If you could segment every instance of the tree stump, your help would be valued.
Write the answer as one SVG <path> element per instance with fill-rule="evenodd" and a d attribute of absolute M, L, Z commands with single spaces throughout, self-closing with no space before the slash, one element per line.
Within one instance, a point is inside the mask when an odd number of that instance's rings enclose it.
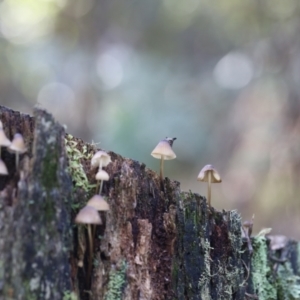
<path fill-rule="evenodd" d="M 90 169 L 90 159 L 97 150 L 94 146 L 65 133 L 63 127 L 56 122 L 51 115 L 40 109 L 36 109 L 33 118 L 0 106 L 0 116 L 6 135 L 11 139 L 16 132 L 23 134 L 28 151 L 20 157 L 20 166 L 16 168 L 14 155 L 2 148 L 2 158 L 9 170 L 9 176 L 0 176 L 0 300 L 21 299 L 81 300 L 100 299 L 112 300 L 117 299 L 158 299 L 225 299 L 300 299 L 300 268 L 299 243 L 283 237 L 241 237 L 241 216 L 235 211 L 221 212 L 207 206 L 205 198 L 191 192 L 181 192 L 179 183 L 168 179 L 160 180 L 159 176 L 143 164 L 109 151 L 112 161 L 105 169 L 111 177 L 103 186 L 103 194 L 110 206 L 109 212 L 101 212 L 102 225 L 96 226 L 94 238 L 92 277 L 88 277 L 88 254 L 87 231 L 85 226 L 73 224 L 76 214 L 95 193 L 95 170 Z"/>

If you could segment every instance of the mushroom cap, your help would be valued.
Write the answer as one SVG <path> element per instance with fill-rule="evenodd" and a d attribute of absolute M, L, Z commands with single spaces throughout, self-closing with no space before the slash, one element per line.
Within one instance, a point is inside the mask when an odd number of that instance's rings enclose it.
<path fill-rule="evenodd" d="M 91 160 L 91 167 L 92 169 L 100 166 L 100 160 L 102 163 L 102 167 L 106 167 L 111 161 L 111 157 L 104 151 L 97 151 L 94 155 Z"/>
<path fill-rule="evenodd" d="M 0 146 L 7 147 L 11 145 L 11 141 L 6 137 L 4 130 L 0 127 Z M 0 120 L 1 124 L 3 123 Z"/>
<path fill-rule="evenodd" d="M 102 223 L 101 219 L 96 209 L 93 207 L 86 205 L 88 206 L 83 207 L 78 213 L 75 219 L 76 224 L 77 223 L 88 224 L 102 224 Z"/>
<path fill-rule="evenodd" d="M 215 168 L 211 165 L 207 165 L 203 167 L 199 174 L 197 178 L 198 181 L 208 182 L 208 174 L 211 173 L 211 182 L 214 183 L 218 183 L 222 182 L 221 178 L 219 174 Z"/>
<path fill-rule="evenodd" d="M 108 204 L 101 195 L 94 195 L 87 203 L 87 205 L 92 207 L 99 211 L 106 211 L 110 209 Z"/>
<path fill-rule="evenodd" d="M 161 159 L 162 157 L 162 155 L 165 160 L 171 160 L 176 158 L 176 155 L 173 150 L 171 144 L 173 144 L 174 139 L 172 139 L 166 138 L 158 143 L 158 144 L 151 153 L 151 154 L 154 158 Z"/>
<path fill-rule="evenodd" d="M 27 150 L 25 146 L 24 140 L 22 135 L 18 133 L 16 133 L 9 147 L 9 150 L 13 152 L 23 153 Z"/>
<path fill-rule="evenodd" d="M 105 171 L 101 169 L 101 170 L 98 171 L 95 177 L 97 179 L 95 180 L 99 180 L 108 181 L 109 179 L 109 174 Z"/>
<path fill-rule="evenodd" d="M 8 175 L 8 171 L 6 166 L 4 162 L 2 162 L 4 161 L 0 159 L 0 174 L 3 175 Z"/>
<path fill-rule="evenodd" d="M 269 235 L 268 238 L 270 241 L 270 247 L 272 251 L 278 250 L 283 248 L 287 245 L 288 241 L 288 238 L 286 236 L 280 235 Z"/>

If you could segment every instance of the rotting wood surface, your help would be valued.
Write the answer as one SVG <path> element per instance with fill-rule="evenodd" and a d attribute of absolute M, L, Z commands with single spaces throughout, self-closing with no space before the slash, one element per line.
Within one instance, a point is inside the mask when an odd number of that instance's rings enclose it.
<path fill-rule="evenodd" d="M 251 259 L 246 242 L 241 239 L 241 220 L 237 211 L 221 212 L 208 208 L 204 198 L 196 194 L 182 192 L 178 183 L 167 178 L 162 182 L 157 174 L 141 163 L 109 152 L 113 161 L 105 168 L 111 179 L 103 184 L 103 194 L 110 205 L 110 211 L 100 214 L 104 224 L 96 227 L 92 278 L 90 283 L 86 280 L 87 276 L 88 245 L 86 239 L 86 227 L 74 225 L 74 217 L 78 211 L 94 193 L 95 176 L 96 170 L 90 170 L 90 158 L 96 151 L 95 147 L 69 135 L 65 135 L 63 128 L 45 111 L 36 108 L 33 118 L 0 106 L 0 118 L 10 140 L 15 132 L 23 133 L 28 150 L 21 158 L 19 170 L 15 170 L 14 156 L 4 149 L 2 157 L 9 169 L 9 176 L 0 178 L 0 300 L 21 299 L 85 300 L 96 299 L 139 299 L 143 300 L 154 299 L 225 299 L 286 299 L 278 296 L 288 293 L 282 279 L 278 285 L 280 273 L 293 279 L 293 294 L 297 294 L 299 244 L 292 241 L 282 248 L 271 253 L 276 257 L 284 253 L 284 263 L 268 259 L 268 242 L 264 239 L 253 240 L 254 250 L 254 264 Z M 78 260 L 84 256 L 84 268 L 78 268 Z M 260 269 L 258 275 L 252 269 L 259 261 Z M 268 289 L 258 286 L 260 281 L 264 282 Z M 290 272 L 283 268 L 288 262 Z M 284 252 L 288 248 L 292 251 Z"/>

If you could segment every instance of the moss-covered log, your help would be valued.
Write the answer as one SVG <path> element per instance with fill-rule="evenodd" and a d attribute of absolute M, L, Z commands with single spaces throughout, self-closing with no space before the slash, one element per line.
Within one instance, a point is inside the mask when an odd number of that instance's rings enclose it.
<path fill-rule="evenodd" d="M 56 300 L 89 299 L 214 299 L 300 299 L 300 271 L 299 243 L 285 239 L 285 243 L 280 244 L 276 238 L 257 237 L 247 240 L 241 236 L 241 219 L 237 211 L 221 212 L 208 208 L 205 199 L 197 194 L 182 192 L 178 183 L 165 178 L 162 182 L 156 173 L 146 168 L 145 165 L 110 152 L 112 162 L 105 168 L 111 179 L 103 184 L 103 193 L 110 206 L 110 211 L 101 213 L 103 224 L 96 227 L 94 238 L 92 277 L 88 275 L 88 256 L 87 229 L 83 226 L 74 225 L 75 215 L 95 192 L 95 170 L 90 170 L 90 160 L 97 148 L 65 133 L 63 128 L 45 111 L 37 109 L 32 118 L 0 106 L 0 118 L 8 137 L 12 138 L 15 132 L 23 133 L 28 151 L 21 157 L 19 169 L 15 168 L 15 156 L 4 149 L 1 156 L 9 169 L 9 176 L 0 176 L 0 299 L 51 299 Z M 82 261 L 84 266 L 77 266 Z"/>

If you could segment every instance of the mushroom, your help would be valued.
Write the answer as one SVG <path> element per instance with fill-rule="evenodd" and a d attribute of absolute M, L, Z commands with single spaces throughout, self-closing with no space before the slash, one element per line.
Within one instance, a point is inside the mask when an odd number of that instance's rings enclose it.
<path fill-rule="evenodd" d="M 89 206 L 85 206 L 80 210 L 75 219 L 75 222 L 81 224 L 87 224 L 88 231 L 88 235 L 90 252 L 89 256 L 88 275 L 88 283 L 91 273 L 92 262 L 93 256 L 93 239 L 92 235 L 91 224 L 102 224 L 102 222 L 99 215 L 97 211 L 94 207 Z"/>
<path fill-rule="evenodd" d="M 104 151 L 99 151 L 95 153 L 91 160 L 91 168 L 93 169 L 97 167 L 99 167 L 99 170 L 103 168 L 101 167 L 106 167 L 111 161 L 111 157 Z"/>
<path fill-rule="evenodd" d="M 4 161 L 0 159 L 0 174 L 3 175 L 8 175 L 8 171 L 6 166 L 4 162 L 2 162 Z"/>
<path fill-rule="evenodd" d="M 2 127 L 2 122 L 0 121 L 1 122 L 0 127 L 0 158 L 1 156 L 1 147 L 9 147 L 11 145 L 11 141 L 7 138 L 4 131 Z"/>
<path fill-rule="evenodd" d="M 161 181 L 163 178 L 163 170 L 164 160 L 171 160 L 176 158 L 176 154 L 174 152 L 172 148 L 173 142 L 177 139 L 175 138 L 170 138 L 166 137 L 166 138 L 158 143 L 158 144 L 151 153 L 151 154 L 153 157 L 161 160 L 160 163 L 160 175 Z"/>
<path fill-rule="evenodd" d="M 8 151 L 14 152 L 16 156 L 16 168 L 18 168 L 19 160 L 19 154 L 25 153 L 27 149 L 26 149 L 23 138 L 22 134 L 16 133 L 8 149 L 10 150 Z"/>
<path fill-rule="evenodd" d="M 108 211 L 110 209 L 108 204 L 101 195 L 95 195 L 87 202 L 87 206 L 90 206 L 94 208 L 99 211 Z"/>
<path fill-rule="evenodd" d="M 102 191 L 103 181 L 108 181 L 109 179 L 109 174 L 105 171 L 101 169 L 100 168 L 95 177 L 97 181 L 97 183 L 96 192 L 98 189 L 99 181 L 101 182 L 99 191 L 99 195 L 100 195 Z"/>
<path fill-rule="evenodd" d="M 211 183 L 219 183 L 222 181 L 220 176 L 216 169 L 211 165 L 207 165 L 203 167 L 199 174 L 197 178 L 198 181 L 208 182 L 208 198 L 207 196 L 209 207 L 211 207 Z"/>
<path fill-rule="evenodd" d="M 108 211 L 110 209 L 109 206 L 109 205 L 101 195 L 95 195 L 87 202 L 87 206 L 90 206 L 94 208 L 98 211 Z M 93 237 L 95 236 L 96 228 L 96 226 L 93 226 L 93 234 L 92 232 Z"/>

